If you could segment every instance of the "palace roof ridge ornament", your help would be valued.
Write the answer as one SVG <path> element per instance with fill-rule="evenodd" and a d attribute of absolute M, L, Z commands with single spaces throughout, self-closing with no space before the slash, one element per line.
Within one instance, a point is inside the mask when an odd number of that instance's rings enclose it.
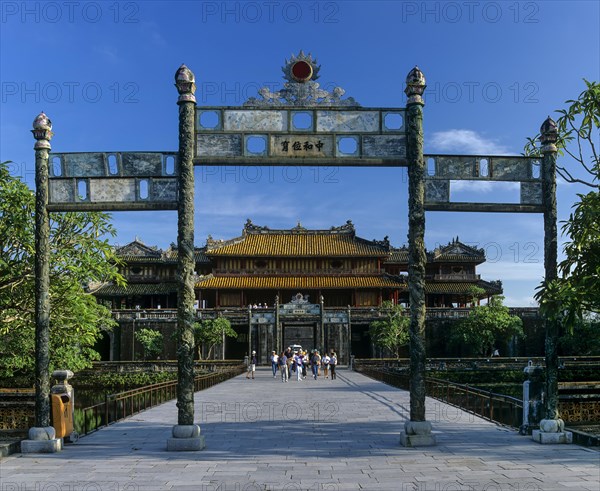
<path fill-rule="evenodd" d="M 305 227 L 298 221 L 296 226 L 288 229 L 272 229 L 267 226 L 260 226 L 253 223 L 251 219 L 247 219 L 242 232 L 244 236 L 248 234 L 273 234 L 277 235 L 284 234 L 325 234 L 329 235 L 342 233 L 343 234 L 355 234 L 355 227 L 351 220 L 347 220 L 346 223 L 340 226 L 332 226 L 328 229 L 309 229 Z"/>
<path fill-rule="evenodd" d="M 290 60 L 285 59 L 285 64 L 282 68 L 286 82 L 280 91 L 273 92 L 267 87 L 263 87 L 258 90 L 260 98 L 251 97 L 242 105 L 249 107 L 278 107 L 283 106 L 312 107 L 316 106 L 325 107 L 360 107 L 360 104 L 351 97 L 342 100 L 345 90 L 337 86 L 330 92 L 321 88 L 319 83 L 314 81 L 319 78 L 318 73 L 321 67 L 309 52 L 307 56 L 301 49 L 298 55 L 292 54 Z"/>

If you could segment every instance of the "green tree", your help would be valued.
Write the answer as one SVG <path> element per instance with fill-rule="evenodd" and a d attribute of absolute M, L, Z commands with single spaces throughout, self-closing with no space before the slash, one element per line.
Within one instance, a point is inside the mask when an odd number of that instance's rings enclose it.
<path fill-rule="evenodd" d="M 123 285 L 124 281 L 117 271 L 117 259 L 107 241 L 100 238 L 115 235 L 106 213 L 51 213 L 50 300 L 50 369 L 63 368 L 77 371 L 90 366 L 92 361 L 100 357 L 93 347 L 104 331 L 115 325 L 109 309 L 97 303 L 88 285 L 111 280 Z M 34 223 L 35 195 L 21 180 L 10 175 L 7 161 L 0 164 L 0 377 L 11 377 L 16 374 L 30 376 L 34 373 L 35 339 L 35 319 L 34 264 L 35 244 Z"/>
<path fill-rule="evenodd" d="M 600 356 L 600 316 L 592 314 L 586 314 L 582 322 L 578 322 L 574 327 L 573 332 L 566 332 L 559 340 L 559 347 L 561 355 L 582 356 Z"/>
<path fill-rule="evenodd" d="M 199 357 L 201 360 L 203 351 L 209 350 L 206 356 L 209 360 L 212 356 L 214 347 L 218 344 L 224 342 L 226 337 L 237 338 L 237 334 L 228 319 L 221 317 L 214 319 L 207 319 L 195 324 L 194 329 L 194 335 Z"/>
<path fill-rule="evenodd" d="M 565 109 L 555 111 L 561 115 L 557 120 L 558 138 L 556 145 L 560 155 L 569 157 L 568 162 L 574 161 L 577 165 L 569 168 L 565 165 L 557 165 L 557 172 L 566 182 L 582 184 L 597 190 L 600 184 L 600 176 L 599 157 L 597 148 L 600 125 L 600 83 L 591 81 L 584 80 L 586 87 L 576 100 L 568 100 L 564 103 L 570 105 Z M 525 148 L 525 155 L 540 157 L 540 134 L 528 139 Z"/>
<path fill-rule="evenodd" d="M 573 210 L 568 219 L 563 222 L 562 233 L 569 237 L 563 248 L 565 258 L 558 264 L 559 278 L 547 284 L 543 283 L 538 289 L 536 298 L 540 303 L 540 309 L 547 318 L 557 321 L 570 333 L 586 312 L 600 312 L 600 164 L 597 146 L 600 136 L 600 83 L 584 80 L 586 88 L 576 100 L 567 100 L 568 107 L 557 111 L 561 116 L 557 119 L 558 137 L 557 146 L 560 154 L 566 157 L 570 164 L 574 162 L 575 166 L 557 165 L 557 173 L 568 182 L 580 184 L 594 189 L 586 194 L 578 194 L 579 200 L 573 206 Z M 528 140 L 525 149 L 526 155 L 539 156 L 539 135 Z"/>
<path fill-rule="evenodd" d="M 584 314 L 588 312 L 600 313 L 600 192 L 591 192 L 585 195 L 579 195 L 580 201 L 573 206 L 574 210 L 570 215 L 569 219 L 563 222 L 562 232 L 571 239 L 564 244 L 563 250 L 565 257 L 558 265 L 559 277 L 551 282 L 541 284 L 535 297 L 539 301 L 542 313 L 549 318 L 556 320 L 564 327 L 567 332 L 572 333 L 575 326 L 582 321 Z"/>
<path fill-rule="evenodd" d="M 389 350 L 397 357 L 399 357 L 399 352 L 401 347 L 406 346 L 409 342 L 409 332 L 410 318 L 404 315 L 404 310 L 401 305 L 395 305 L 390 301 L 384 301 L 379 309 L 379 314 L 381 318 L 370 323 L 369 328 L 369 332 L 372 342 L 378 347 Z"/>
<path fill-rule="evenodd" d="M 136 339 L 142 346 L 144 350 L 144 359 L 154 359 L 162 353 L 163 349 L 163 336 L 161 332 L 153 329 L 142 328 L 135 332 Z"/>
<path fill-rule="evenodd" d="M 522 321 L 518 316 L 510 315 L 508 307 L 503 305 L 504 296 L 493 296 L 487 305 L 472 307 L 468 317 L 458 322 L 454 328 L 450 337 L 451 344 L 478 356 L 485 356 L 492 353 L 499 343 L 506 343 L 513 337 L 523 337 Z"/>

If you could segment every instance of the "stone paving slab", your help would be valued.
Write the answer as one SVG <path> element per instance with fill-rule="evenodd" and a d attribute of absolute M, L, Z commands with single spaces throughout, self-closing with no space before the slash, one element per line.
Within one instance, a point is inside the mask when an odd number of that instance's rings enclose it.
<path fill-rule="evenodd" d="M 206 449 L 198 452 L 166 452 L 166 442 L 177 417 L 175 402 L 169 402 L 87 436 L 56 454 L 15 455 L 0 459 L 0 491 L 99 490 L 103 491 L 166 490 L 224 491 L 293 490 L 336 491 L 357 490 L 444 491 L 481 490 L 497 491 L 600 490 L 600 454 L 599 450 L 570 445 L 540 445 L 510 429 L 504 428 L 432 399 L 427 399 L 427 419 L 432 422 L 438 443 L 436 447 L 406 448 L 399 445 L 399 435 L 409 414 L 409 394 L 350 371 L 338 369 L 338 380 L 323 379 L 282 382 L 266 369 L 259 369 L 255 380 L 248 380 L 242 375 L 195 395 L 196 418 L 206 439 Z"/>

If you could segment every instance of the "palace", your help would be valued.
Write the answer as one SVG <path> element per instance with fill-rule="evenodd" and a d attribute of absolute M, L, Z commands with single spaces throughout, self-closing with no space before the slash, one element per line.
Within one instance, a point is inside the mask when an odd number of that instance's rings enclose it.
<path fill-rule="evenodd" d="M 368 325 L 378 314 L 377 308 L 385 300 L 408 307 L 408 248 L 393 248 L 386 237 L 382 240 L 368 240 L 357 236 L 352 222 L 325 230 L 309 230 L 300 225 L 290 229 L 276 230 L 254 224 L 248 219 L 240 236 L 229 240 L 214 240 L 209 236 L 205 246 L 195 250 L 197 315 L 199 319 L 225 315 L 239 335 L 235 340 L 227 339 L 220 352 L 227 358 L 240 358 L 252 349 L 257 349 L 260 361 L 264 362 L 271 350 L 295 344 L 308 348 L 335 349 L 343 361 L 351 354 L 371 356 L 372 349 L 368 334 Z M 148 325 L 163 329 L 167 326 L 174 330 L 177 302 L 177 247 L 173 244 L 163 251 L 136 240 L 116 250 L 123 263 L 121 271 L 129 283 L 125 288 L 107 283 L 95 291 L 96 297 L 111 307 L 120 324 L 120 332 L 111 341 L 111 359 L 134 359 L 138 348 L 132 344 L 134 329 Z M 484 281 L 476 272 L 476 267 L 485 261 L 484 251 L 464 244 L 456 238 L 446 245 L 427 252 L 426 281 L 426 301 L 428 309 L 454 309 L 470 306 L 474 299 L 474 286 L 477 300 L 503 293 L 500 281 Z M 174 357 L 173 347 L 166 342 L 165 357 Z"/>

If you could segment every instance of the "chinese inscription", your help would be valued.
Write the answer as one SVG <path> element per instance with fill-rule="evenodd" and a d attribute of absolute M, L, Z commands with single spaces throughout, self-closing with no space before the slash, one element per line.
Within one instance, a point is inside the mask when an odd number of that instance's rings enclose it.
<path fill-rule="evenodd" d="M 289 140 L 285 140 L 281 142 L 281 151 L 286 153 L 290 151 L 290 142 L 291 144 L 291 150 L 295 152 L 299 151 L 303 151 L 307 152 L 316 149 L 317 152 L 320 152 L 324 145 L 320 139 L 315 143 L 307 140 L 303 142 L 298 140 L 291 142 Z"/>
<path fill-rule="evenodd" d="M 334 153 L 334 141 L 332 135 L 322 135 L 316 136 L 283 134 L 285 135 L 271 135 L 270 139 L 271 155 L 290 158 L 315 158 L 332 157 Z"/>

